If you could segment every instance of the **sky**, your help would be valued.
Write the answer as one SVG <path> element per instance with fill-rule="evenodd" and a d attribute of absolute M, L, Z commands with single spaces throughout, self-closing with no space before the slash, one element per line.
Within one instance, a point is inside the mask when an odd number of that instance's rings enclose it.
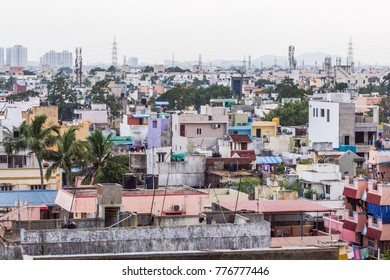
<path fill-rule="evenodd" d="M 53 50 L 59 51 L 66 50 L 74 52 L 76 47 L 83 47 L 83 63 L 110 62 L 114 37 L 116 38 L 118 51 L 118 63 L 122 63 L 124 54 L 128 58 L 132 56 L 138 57 L 140 62 L 161 63 L 165 60 L 171 60 L 174 53 L 175 61 L 196 60 L 201 53 L 203 61 L 218 59 L 242 60 L 244 56 L 251 55 L 252 59 L 265 55 L 287 56 L 289 44 L 295 46 L 296 56 L 308 52 L 321 52 L 331 55 L 347 56 L 349 39 L 352 38 L 355 60 L 370 64 L 390 65 L 390 37 L 387 32 L 390 1 L 378 0 L 207 0 L 55 0 L 22 0 L 14 1 L 0 0 L 0 47 L 8 47 L 19 44 L 28 48 L 28 61 L 37 61 L 46 51 Z"/>

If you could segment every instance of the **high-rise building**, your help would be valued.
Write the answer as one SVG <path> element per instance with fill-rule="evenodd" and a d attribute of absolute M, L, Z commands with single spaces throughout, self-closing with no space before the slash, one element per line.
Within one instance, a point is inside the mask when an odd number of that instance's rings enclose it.
<path fill-rule="evenodd" d="M 27 65 L 27 48 L 22 46 L 23 45 L 15 45 L 15 46 L 7 48 L 6 51 L 6 64 L 11 66 L 12 67 L 26 67 Z"/>
<path fill-rule="evenodd" d="M 50 51 L 45 53 L 40 59 L 40 65 L 48 65 L 51 67 L 55 68 L 68 67 L 72 68 L 73 64 L 72 53 L 68 51 L 65 50 L 61 52 L 57 52 L 53 50 Z"/>
<path fill-rule="evenodd" d="M 138 65 L 138 58 L 136 57 L 130 57 L 129 60 L 129 66 L 133 67 L 137 67 Z"/>
<path fill-rule="evenodd" d="M 4 65 L 4 48 L 0 48 L 0 72 L 1 70 L 1 69 Z"/>

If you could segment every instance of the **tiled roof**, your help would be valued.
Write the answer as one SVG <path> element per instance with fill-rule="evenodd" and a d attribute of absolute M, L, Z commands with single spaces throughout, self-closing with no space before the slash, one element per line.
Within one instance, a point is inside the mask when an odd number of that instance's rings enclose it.
<path fill-rule="evenodd" d="M 235 153 L 236 154 L 241 158 L 249 158 L 254 161 L 256 160 L 256 155 L 254 151 L 255 150 L 234 150 L 232 151 L 231 152 L 231 157 L 233 157 Z"/>
<path fill-rule="evenodd" d="M 375 229 L 371 227 L 367 227 L 367 229 L 366 236 L 373 239 L 380 240 L 381 240 L 382 231 L 377 229 Z"/>
<path fill-rule="evenodd" d="M 23 190 L 19 191 L 0 191 L 0 207 L 15 207 L 17 201 L 21 201 L 23 204 L 32 205 L 41 205 L 52 206 L 56 205 L 55 201 L 58 191 L 56 190 Z"/>
<path fill-rule="evenodd" d="M 246 134 L 229 134 L 229 135 L 233 142 L 249 143 L 252 142 L 252 141 L 248 135 Z"/>

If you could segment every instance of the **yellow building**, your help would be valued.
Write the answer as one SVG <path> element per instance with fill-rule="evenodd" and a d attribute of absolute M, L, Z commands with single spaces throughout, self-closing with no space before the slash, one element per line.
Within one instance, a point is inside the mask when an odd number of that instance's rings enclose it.
<path fill-rule="evenodd" d="M 277 128 L 276 130 L 277 125 L 275 122 L 269 121 L 254 121 L 252 124 L 252 136 L 254 137 L 261 138 L 265 138 L 268 140 L 270 136 L 275 136 L 276 134 Z"/>

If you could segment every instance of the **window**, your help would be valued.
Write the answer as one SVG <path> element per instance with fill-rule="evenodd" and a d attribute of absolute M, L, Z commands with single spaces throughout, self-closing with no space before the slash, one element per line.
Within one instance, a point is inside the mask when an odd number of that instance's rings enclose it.
<path fill-rule="evenodd" d="M 318 117 L 318 108 L 316 108 L 316 117 Z"/>
<path fill-rule="evenodd" d="M 8 163 L 8 156 L 6 155 L 0 155 L 0 163 Z"/>
<path fill-rule="evenodd" d="M 321 109 L 321 117 L 325 117 L 325 109 Z"/>
<path fill-rule="evenodd" d="M 158 157 L 158 161 L 159 163 L 164 162 L 165 158 L 165 153 L 157 153 Z"/>
<path fill-rule="evenodd" d="M 330 122 L 330 109 L 327 109 L 327 122 Z"/>
<path fill-rule="evenodd" d="M 368 238 L 368 247 L 373 248 L 375 248 L 375 240 L 371 238 Z"/>
<path fill-rule="evenodd" d="M 197 135 L 201 135 L 202 133 L 202 129 L 201 128 L 197 128 Z"/>
<path fill-rule="evenodd" d="M 325 189 L 326 194 L 330 194 L 330 185 L 326 185 L 326 191 Z"/>
<path fill-rule="evenodd" d="M 46 190 L 46 185 L 43 185 L 41 188 L 41 185 L 30 185 L 31 190 L 42 190 L 40 189 L 45 190 Z"/>
<path fill-rule="evenodd" d="M 246 143 L 241 143 L 241 150 L 247 150 L 248 148 L 248 144 Z"/>
<path fill-rule="evenodd" d="M 185 126 L 186 125 L 182 124 L 180 126 L 180 136 L 185 137 Z"/>
<path fill-rule="evenodd" d="M 257 138 L 261 138 L 261 129 L 257 128 L 256 131 L 256 136 Z"/>
<path fill-rule="evenodd" d="M 315 117 L 315 108 L 313 108 L 313 117 Z"/>
<path fill-rule="evenodd" d="M 10 184 L 4 184 L 0 185 L 0 191 L 12 191 L 12 185 Z"/>
<path fill-rule="evenodd" d="M 208 117 L 209 122 L 210 121 L 212 120 L 212 116 L 210 114 Z"/>
<path fill-rule="evenodd" d="M 152 125 L 153 128 L 157 128 L 157 120 L 153 120 Z"/>
<path fill-rule="evenodd" d="M 344 145 L 349 145 L 350 144 L 349 137 L 350 136 L 344 136 Z"/>

